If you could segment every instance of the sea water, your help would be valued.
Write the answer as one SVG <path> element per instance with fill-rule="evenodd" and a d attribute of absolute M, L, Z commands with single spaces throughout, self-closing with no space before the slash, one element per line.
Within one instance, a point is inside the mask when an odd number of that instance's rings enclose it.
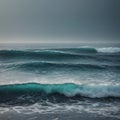
<path fill-rule="evenodd" d="M 96 113 L 102 115 L 116 118 L 120 118 L 120 47 L 109 47 L 77 46 L 72 46 L 68 47 L 64 46 L 54 46 L 49 45 L 47 46 L 37 45 L 37 47 L 32 45 L 26 46 L 28 45 L 20 46 L 21 45 L 7 46 L 1 45 L 0 50 L 0 115 L 10 110 L 14 110 L 18 113 L 30 114 L 35 113 L 53 113 L 57 111 L 59 112 L 72 111 L 79 113 L 84 112 L 92 113 Z"/>

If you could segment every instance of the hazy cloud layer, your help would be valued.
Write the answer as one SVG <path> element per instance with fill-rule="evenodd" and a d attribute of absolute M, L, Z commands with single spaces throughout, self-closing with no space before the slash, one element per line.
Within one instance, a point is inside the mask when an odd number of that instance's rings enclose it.
<path fill-rule="evenodd" d="M 40 38 L 44 38 L 56 40 L 56 38 L 67 40 L 71 39 L 77 39 L 79 42 L 79 39 L 94 39 L 98 40 L 100 39 L 112 41 L 114 40 L 118 42 L 120 38 L 120 1 L 118 0 L 0 0 L 0 37 L 2 38 L 6 37 L 11 38 L 28 38 L 26 37 L 33 38 L 35 37 Z"/>

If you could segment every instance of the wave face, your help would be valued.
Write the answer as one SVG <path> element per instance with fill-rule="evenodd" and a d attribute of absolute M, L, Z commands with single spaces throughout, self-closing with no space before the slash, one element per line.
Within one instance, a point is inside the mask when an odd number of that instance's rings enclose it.
<path fill-rule="evenodd" d="M 79 98 L 81 97 L 98 98 L 105 98 L 110 97 L 119 98 L 120 96 L 120 85 L 80 85 L 71 83 L 61 84 L 43 84 L 31 83 L 28 83 L 24 84 L 20 84 L 6 85 L 0 86 L 0 102 L 13 102 L 17 100 L 19 100 L 16 102 L 21 102 L 25 101 L 29 99 L 34 101 L 35 100 L 39 100 L 50 99 L 53 97 L 60 100 L 62 97 L 62 99 L 69 98 L 73 99 L 77 97 Z"/>
<path fill-rule="evenodd" d="M 90 56 L 88 51 L 88 53 L 87 54 L 89 55 L 80 54 L 80 53 L 73 51 L 75 52 L 71 51 L 55 50 L 45 50 L 33 51 L 29 50 L 31 51 L 23 50 L 25 51 L 17 50 L 1 50 L 0 53 L 0 60 L 3 60 L 1 61 L 6 60 L 7 62 L 7 60 L 11 61 L 9 60 L 19 60 L 17 59 L 22 60 L 43 60 L 41 61 L 47 60 L 45 61 L 49 60 L 52 61 L 52 60 L 56 61 L 60 60 L 64 61 L 65 60 L 69 60 L 84 59 L 90 59 L 94 58 L 94 56 Z"/>

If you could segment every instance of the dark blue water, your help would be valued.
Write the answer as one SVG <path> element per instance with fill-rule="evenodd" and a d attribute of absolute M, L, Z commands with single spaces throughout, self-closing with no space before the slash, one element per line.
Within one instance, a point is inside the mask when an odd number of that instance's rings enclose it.
<path fill-rule="evenodd" d="M 64 110 L 65 111 L 75 111 L 79 112 L 83 111 L 97 113 L 108 116 L 120 118 L 120 47 L 85 47 L 84 46 L 78 47 L 68 47 L 70 48 L 63 47 L 59 48 L 54 46 L 54 47 L 40 48 L 29 47 L 29 48 L 25 47 L 17 49 L 16 47 L 6 49 L 8 48 L 1 47 L 0 52 L 0 109 L 1 113 L 3 113 L 12 109 L 18 112 L 26 111 L 26 113 L 45 112 L 51 112 Z"/>

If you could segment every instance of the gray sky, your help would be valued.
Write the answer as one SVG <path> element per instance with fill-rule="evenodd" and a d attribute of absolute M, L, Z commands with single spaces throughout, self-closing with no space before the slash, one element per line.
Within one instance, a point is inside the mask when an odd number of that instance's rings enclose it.
<path fill-rule="evenodd" d="M 120 38 L 120 0 L 0 0 L 0 42 L 37 42 L 35 41 L 44 42 L 58 42 L 62 41 L 63 42 L 67 42 L 71 41 L 72 42 L 83 42 L 83 40 L 86 42 L 95 42 L 93 41 L 99 42 L 103 41 L 104 42 L 119 42 Z"/>

